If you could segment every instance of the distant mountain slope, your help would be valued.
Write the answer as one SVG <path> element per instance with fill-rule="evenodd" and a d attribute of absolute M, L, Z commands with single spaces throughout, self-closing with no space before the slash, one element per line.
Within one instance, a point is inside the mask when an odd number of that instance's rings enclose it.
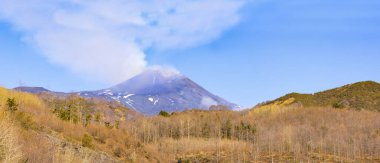
<path fill-rule="evenodd" d="M 380 111 L 380 84 L 372 81 L 366 81 L 347 85 L 337 88 L 313 94 L 306 94 L 292 93 L 284 96 L 277 99 L 264 104 L 262 105 L 268 105 L 276 103 L 282 103 L 290 99 L 293 101 L 287 105 L 296 104 L 301 104 L 304 106 L 329 106 L 337 108 L 345 108 L 358 109 L 373 110 Z"/>
<path fill-rule="evenodd" d="M 70 93 L 58 92 L 52 91 L 43 87 L 30 87 L 23 86 L 19 87 L 13 88 L 13 90 L 35 94 L 50 94 L 50 95 L 66 97 L 72 94 L 77 94 L 75 93 Z"/>
<path fill-rule="evenodd" d="M 230 109 L 234 109 L 238 106 L 223 99 L 209 92 L 188 78 L 179 73 L 161 69 L 159 70 L 148 70 L 139 75 L 111 88 L 95 91 L 89 91 L 79 92 L 80 96 L 92 98 L 101 98 L 109 100 L 115 100 L 123 104 L 127 107 L 132 108 L 142 113 L 149 115 L 158 114 L 162 109 L 169 112 L 178 111 L 182 111 L 186 109 L 198 108 L 199 109 L 209 109 L 210 106 L 217 105 L 223 105 Z"/>
<path fill-rule="evenodd" d="M 41 87 L 17 87 L 13 89 L 19 91 L 23 92 L 27 92 L 30 93 L 37 94 L 45 92 L 51 92 L 51 91 L 45 88 Z"/>

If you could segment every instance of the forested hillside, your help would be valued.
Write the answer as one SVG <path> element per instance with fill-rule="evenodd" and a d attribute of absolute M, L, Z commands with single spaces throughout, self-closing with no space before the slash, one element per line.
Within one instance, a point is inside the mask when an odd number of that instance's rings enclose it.
<path fill-rule="evenodd" d="M 364 82 L 360 82 L 329 90 L 312 94 L 306 94 L 292 93 L 284 96 L 277 99 L 264 104 L 262 105 L 268 105 L 277 103 L 281 103 L 285 101 L 291 99 L 295 99 L 287 105 L 295 104 L 302 105 L 306 107 L 314 106 L 317 107 L 324 107 L 345 108 L 358 110 L 362 109 L 367 110 L 380 111 L 380 84 L 372 81 L 368 81 Z"/>
<path fill-rule="evenodd" d="M 57 97 L 48 94 L 34 95 L 0 88 L 0 128 L 2 132 L 0 136 L 0 158 L 2 162 L 160 162 L 289 162 L 319 162 L 324 161 L 347 162 L 373 162 L 380 161 L 380 113 L 367 110 L 338 109 L 331 107 L 300 107 L 296 105 L 288 105 L 292 100 L 278 104 L 276 108 L 257 109 L 241 112 L 222 110 L 207 111 L 194 109 L 182 112 L 167 113 L 163 111 L 159 115 L 146 117 L 118 104 L 95 99 L 85 99 L 77 96 Z"/>

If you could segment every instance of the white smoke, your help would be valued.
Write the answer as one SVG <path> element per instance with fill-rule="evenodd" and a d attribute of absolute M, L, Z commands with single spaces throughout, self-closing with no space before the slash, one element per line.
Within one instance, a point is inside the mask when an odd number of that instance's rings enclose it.
<path fill-rule="evenodd" d="M 145 70 L 147 71 L 151 71 L 160 73 L 163 77 L 167 78 L 178 77 L 182 76 L 182 75 L 178 70 L 173 67 L 172 67 L 165 65 L 159 66 L 157 65 L 153 65 L 155 66 L 151 66 Z"/>
<path fill-rule="evenodd" d="M 216 38 L 226 29 L 239 22 L 239 10 L 242 6 L 244 0 L 130 0 L 48 0 L 0 0 L 0 18 L 12 24 L 18 32 L 22 32 L 25 40 L 37 49 L 51 61 L 64 66 L 76 72 L 96 76 L 110 82 L 115 83 L 125 80 L 143 71 L 147 65 L 144 52 L 148 47 L 162 50 L 176 48 L 187 48 L 209 42 Z"/>
<path fill-rule="evenodd" d="M 201 105 L 206 107 L 207 108 L 208 108 L 213 105 L 217 105 L 218 103 L 216 101 L 209 97 L 202 97 L 201 104 Z"/>

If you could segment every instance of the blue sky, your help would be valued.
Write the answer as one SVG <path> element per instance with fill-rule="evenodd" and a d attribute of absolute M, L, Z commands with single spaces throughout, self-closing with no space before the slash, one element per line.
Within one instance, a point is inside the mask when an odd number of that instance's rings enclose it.
<path fill-rule="evenodd" d="M 372 0 L 312 0 L 308 1 L 300 0 L 283 1 L 279 0 L 261 0 L 247 2 L 241 6 L 237 5 L 235 10 L 230 10 L 224 5 L 214 12 L 232 12 L 224 15 L 231 20 L 238 14 L 240 21 L 215 22 L 222 20 L 217 17 L 203 20 L 218 24 L 209 31 L 205 30 L 200 36 L 207 35 L 198 42 L 198 36 L 189 41 L 180 43 L 190 45 L 184 46 L 175 44 L 170 40 L 164 40 L 164 44 L 154 47 L 144 49 L 145 61 L 147 65 L 171 65 L 193 80 L 212 92 L 228 100 L 243 106 L 252 106 L 260 102 L 273 99 L 291 92 L 311 93 L 359 81 L 368 80 L 380 81 L 380 9 L 380 1 Z M 2 74 L 0 85 L 10 88 L 21 85 L 42 86 L 54 90 L 63 91 L 94 90 L 111 86 L 111 83 L 78 70 L 78 66 L 53 58 L 28 40 L 33 31 L 20 25 L 11 17 L 7 17 L 0 22 L 0 74 Z M 184 27 L 177 27 L 178 30 L 189 29 Z M 183 39 L 182 35 L 172 39 Z M 205 28 L 199 25 L 193 29 Z M 215 35 L 209 34 L 216 31 L 220 32 Z M 79 66 L 79 70 L 88 68 Z M 152 39 L 153 44 L 159 44 Z M 163 39 L 157 36 L 158 41 Z M 187 23 L 196 24 L 190 21 Z"/>

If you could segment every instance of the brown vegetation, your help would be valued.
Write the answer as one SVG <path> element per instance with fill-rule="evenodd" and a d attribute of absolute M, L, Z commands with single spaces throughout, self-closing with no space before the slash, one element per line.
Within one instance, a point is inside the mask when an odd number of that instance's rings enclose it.
<path fill-rule="evenodd" d="M 330 107 L 303 107 L 288 104 L 293 103 L 295 99 L 290 99 L 271 105 L 244 112 L 236 112 L 225 110 L 204 111 L 200 110 L 191 110 L 178 113 L 163 114 L 151 117 L 144 117 L 115 103 L 90 99 L 84 99 L 76 96 L 62 97 L 56 97 L 45 95 L 36 96 L 30 94 L 0 89 L 0 130 L 5 132 L 0 133 L 0 159 L 4 162 L 131 162 L 318 162 L 322 161 L 343 162 L 371 162 L 380 161 L 380 112 L 361 110 L 337 109 Z M 11 105 L 8 99 L 14 99 L 16 105 L 6 109 Z"/>
<path fill-rule="evenodd" d="M 12 122 L 9 117 L 4 111 L 0 111 L 0 161 L 3 162 L 8 163 L 20 161 L 22 157 L 22 153 L 20 149 L 20 145 L 17 133 L 16 131 L 17 129 Z"/>
<path fill-rule="evenodd" d="M 291 104 L 302 105 L 306 107 L 332 107 L 340 109 L 342 108 L 358 110 L 363 110 L 380 111 L 380 84 L 372 81 L 366 81 L 347 85 L 333 89 L 312 94 L 306 94 L 292 93 L 284 96 L 272 101 L 259 105 L 260 107 L 264 105 L 270 105 L 276 103 L 281 103 L 285 101 L 290 99 L 294 99 L 293 102 L 288 104 L 289 105 Z"/>
<path fill-rule="evenodd" d="M 189 111 L 175 114 L 169 117 L 154 117 L 142 119 L 132 126 L 140 129 L 136 130 L 138 138 L 150 147 L 156 150 L 159 154 L 172 161 L 176 160 L 205 161 L 245 162 L 252 161 L 285 161 L 289 162 L 324 161 L 340 161 L 347 162 L 380 160 L 380 112 L 343 110 L 328 108 L 278 108 L 274 110 L 269 110 L 262 112 L 239 113 L 230 111 Z"/>

